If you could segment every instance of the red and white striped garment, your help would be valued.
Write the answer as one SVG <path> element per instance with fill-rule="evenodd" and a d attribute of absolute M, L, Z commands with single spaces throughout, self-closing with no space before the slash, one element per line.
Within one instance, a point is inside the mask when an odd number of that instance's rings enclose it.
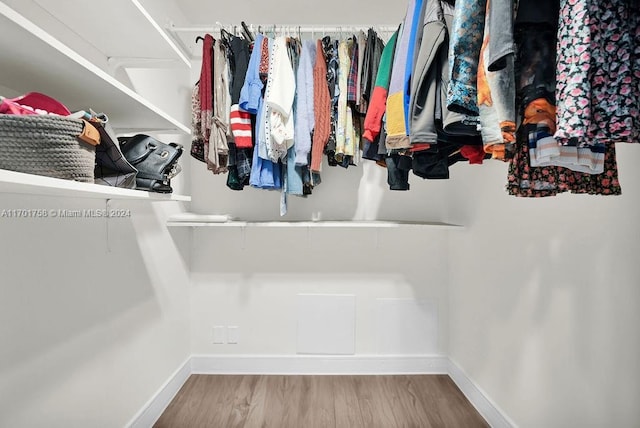
<path fill-rule="evenodd" d="M 231 129 L 237 148 L 252 148 L 252 133 L 250 113 L 239 108 L 238 104 L 231 106 L 230 121 Z"/>

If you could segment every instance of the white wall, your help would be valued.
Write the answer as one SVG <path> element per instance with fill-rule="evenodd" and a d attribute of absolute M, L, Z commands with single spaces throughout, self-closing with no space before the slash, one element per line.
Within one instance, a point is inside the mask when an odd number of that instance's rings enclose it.
<path fill-rule="evenodd" d="M 355 341 L 351 343 L 356 355 L 406 355 L 411 354 L 446 355 L 448 307 L 446 245 L 446 231 L 434 230 L 417 235 L 409 230 L 331 229 L 257 229 L 202 228 L 194 230 L 191 305 L 192 350 L 194 354 L 294 355 L 305 351 L 305 346 L 296 341 L 300 317 L 297 294 L 335 294 L 355 296 Z M 420 307 L 411 314 L 391 318 L 381 326 L 379 321 L 387 305 L 399 302 L 379 299 L 401 299 L 412 308 L 425 300 L 427 308 Z M 238 344 L 213 344 L 213 326 L 239 326 L 241 339 Z M 412 320 L 437 316 L 436 325 L 422 325 Z M 336 342 L 337 349 L 346 349 L 340 342 Z M 336 348 L 330 339 L 327 345 Z M 331 353 L 319 349 L 319 354 Z M 433 304 L 435 313 L 428 308 Z M 424 340 L 422 345 L 413 345 Z"/>
<path fill-rule="evenodd" d="M 111 207 L 132 210 L 132 217 L 119 219 L 66 218 L 46 219 L 0 218 L 0 273 L 0 342 L 0 427 L 123 427 L 189 355 L 188 316 L 188 284 L 187 263 L 181 248 L 187 248 L 188 242 L 173 241 L 164 224 L 165 217 L 178 209 L 177 202 L 169 205 L 113 201 Z M 4 194 L 0 203 L 0 209 L 98 209 L 106 207 L 103 201 L 58 199 L 49 197 L 31 198 Z"/>
<path fill-rule="evenodd" d="M 496 163 L 480 168 L 460 167 L 453 173 L 455 190 L 450 219 L 467 225 L 465 232 L 451 235 L 450 260 L 450 355 L 520 427 L 637 427 L 640 422 L 640 336 L 637 331 L 640 320 L 640 265 L 636 257 L 640 252 L 640 198 L 640 149 L 637 145 L 618 145 L 618 159 L 623 195 L 618 197 L 566 195 L 548 199 L 526 200 L 508 196 L 504 190 L 507 166 Z"/>

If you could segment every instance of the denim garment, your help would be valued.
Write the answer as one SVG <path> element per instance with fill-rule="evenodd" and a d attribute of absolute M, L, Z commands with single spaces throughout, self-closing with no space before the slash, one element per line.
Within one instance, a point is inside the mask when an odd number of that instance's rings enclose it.
<path fill-rule="evenodd" d="M 262 97 L 263 84 L 259 76 L 259 68 L 260 62 L 262 41 L 264 37 L 260 34 L 257 33 L 253 51 L 250 58 L 244 84 L 241 90 L 239 100 L 240 108 L 252 114 L 257 114 L 260 100 Z"/>

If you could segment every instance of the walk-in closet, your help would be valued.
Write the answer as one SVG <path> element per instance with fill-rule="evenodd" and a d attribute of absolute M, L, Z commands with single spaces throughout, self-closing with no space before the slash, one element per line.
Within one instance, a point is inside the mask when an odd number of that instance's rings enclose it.
<path fill-rule="evenodd" d="M 0 0 L 0 428 L 212 427 L 501 427 L 507 428 L 640 427 L 640 214 L 640 5 L 638 0 L 472 0 L 207 2 L 200 0 L 111 0 L 99 4 L 71 0 Z"/>

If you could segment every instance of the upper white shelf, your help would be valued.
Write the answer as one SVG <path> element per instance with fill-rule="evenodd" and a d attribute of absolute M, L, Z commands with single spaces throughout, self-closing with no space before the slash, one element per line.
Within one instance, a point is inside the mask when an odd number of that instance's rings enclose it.
<path fill-rule="evenodd" d="M 73 111 L 90 109 L 106 113 L 115 129 L 126 129 L 142 131 L 174 131 L 190 134 L 189 127 L 160 110 L 138 94 L 84 58 L 33 23 L 0 1 L 0 56 L 2 63 L 0 70 L 0 85 L 4 86 L 23 93 L 34 91 L 41 92 L 56 98 Z M 102 6 L 91 12 L 86 11 L 88 18 L 94 13 L 102 13 Z M 113 24 L 120 27 L 121 23 L 116 22 Z"/>
<path fill-rule="evenodd" d="M 98 199 L 132 199 L 154 201 L 177 201 L 190 202 L 192 197 L 181 195 L 156 193 L 85 183 L 11 171 L 0 169 L 0 193 L 7 193 L 36 195 Z"/>
<path fill-rule="evenodd" d="M 459 229 L 464 226 L 454 224 L 435 222 L 384 221 L 361 221 L 355 220 L 333 221 L 241 221 L 227 220 L 227 217 L 223 215 L 200 215 L 188 213 L 174 215 L 170 217 L 167 222 L 167 226 L 172 227 L 237 227 L 241 228 L 248 227 L 285 228 L 427 228 L 450 229 Z"/>
<path fill-rule="evenodd" d="M 107 58 L 130 59 L 141 59 L 167 61 L 189 68 L 191 67 L 191 62 L 143 6 L 139 0 L 111 0 L 101 3 L 97 10 L 89 13 L 85 7 L 79 7 L 78 0 L 32 0 L 39 6 L 97 49 Z"/>

